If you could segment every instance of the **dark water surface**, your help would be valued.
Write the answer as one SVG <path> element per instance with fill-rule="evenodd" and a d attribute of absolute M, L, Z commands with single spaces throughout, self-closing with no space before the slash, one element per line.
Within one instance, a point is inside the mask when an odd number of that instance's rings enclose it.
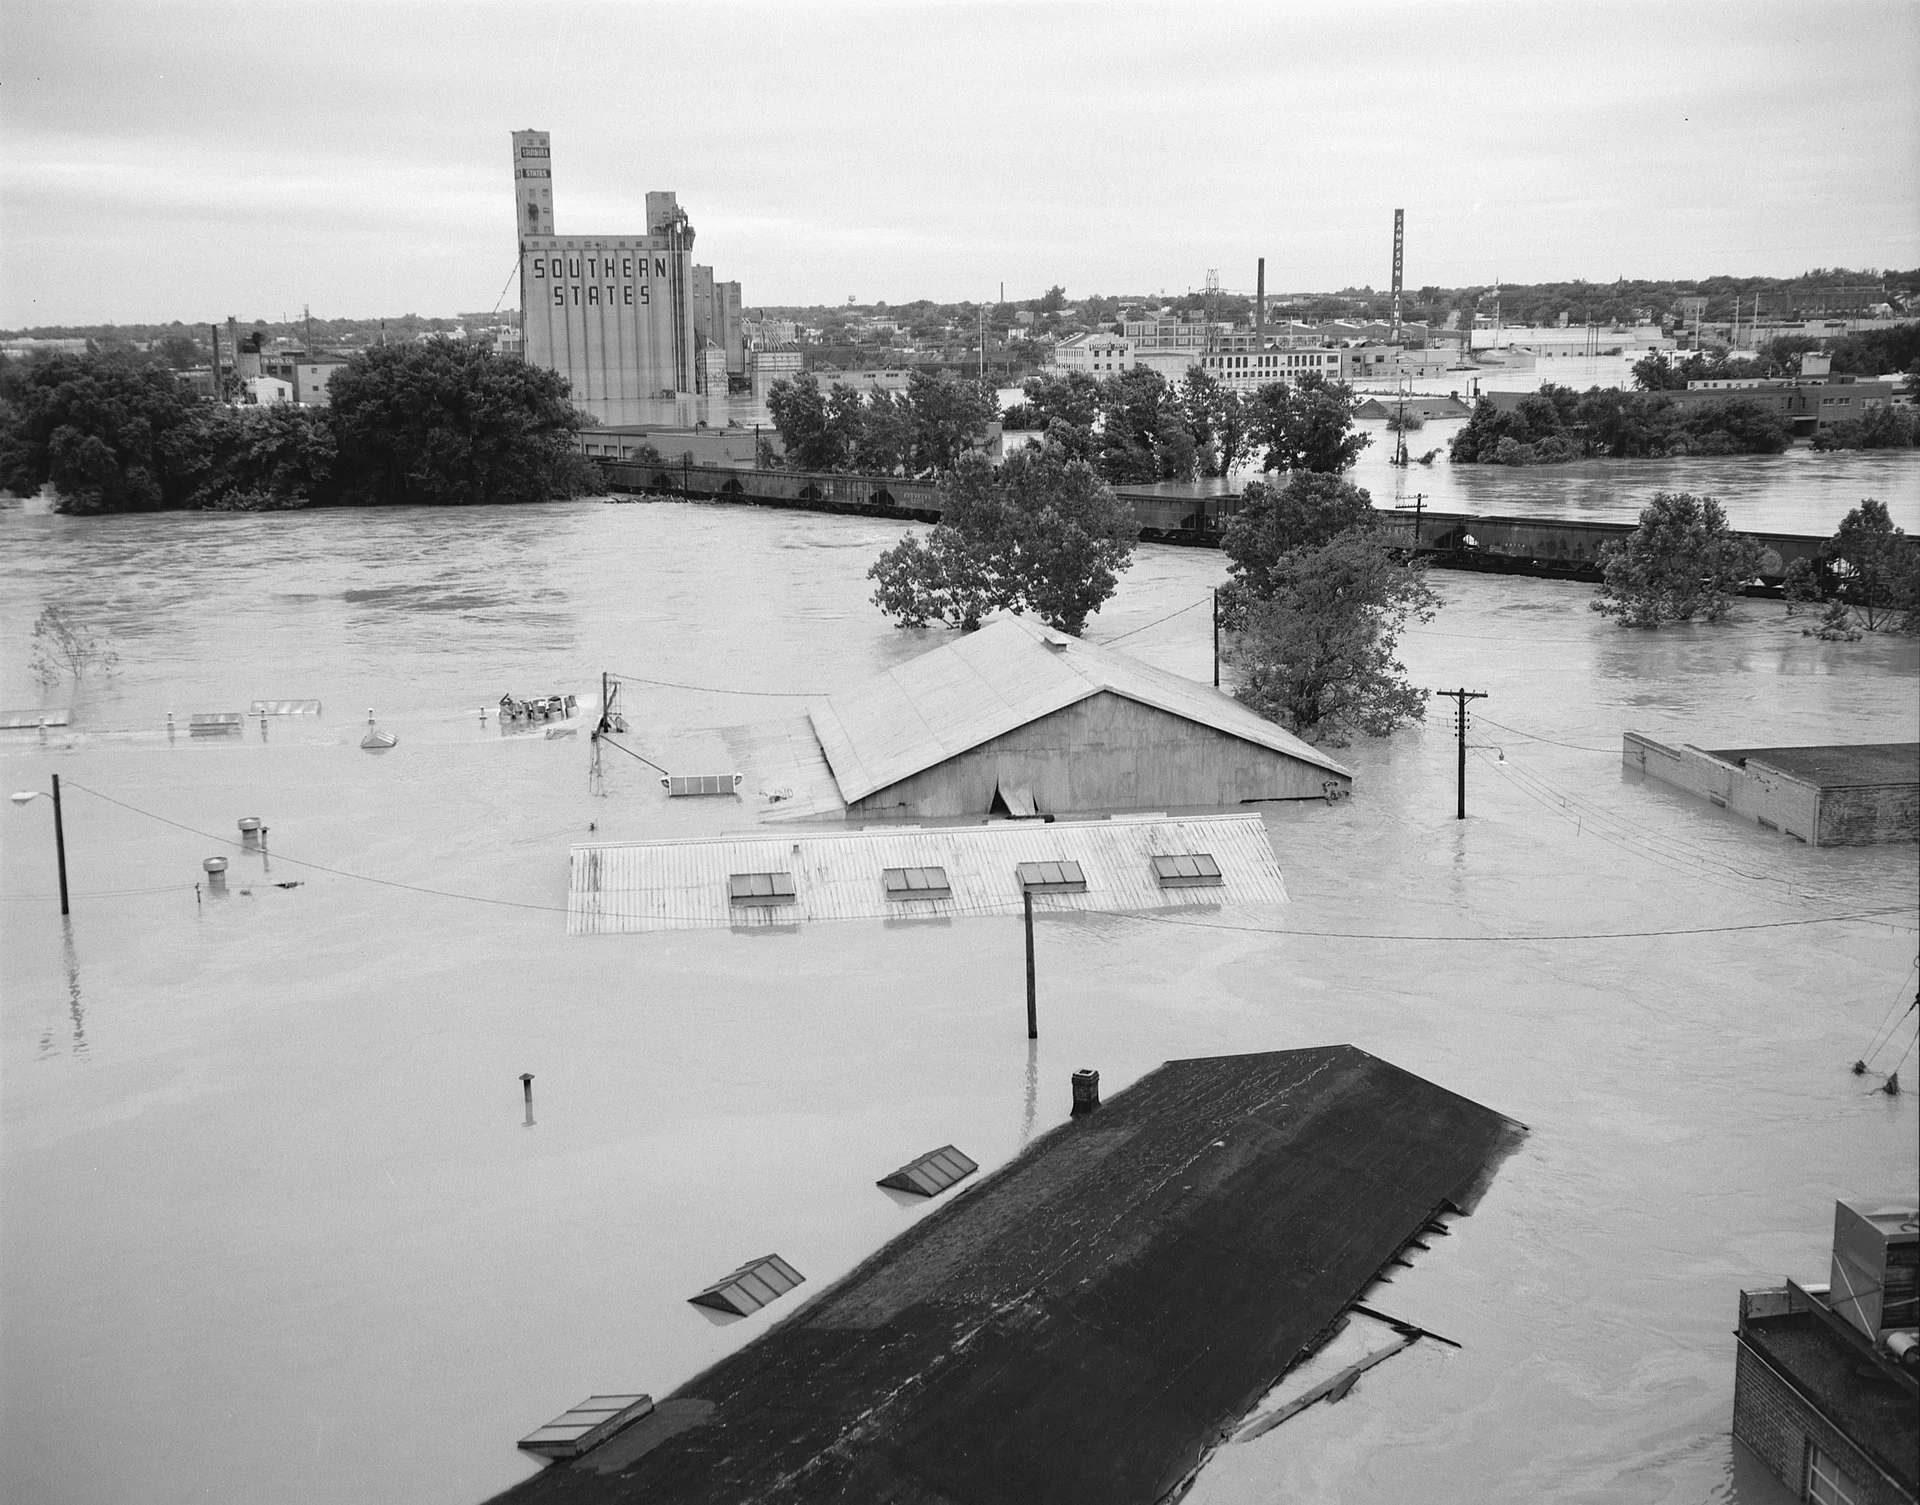
<path fill-rule="evenodd" d="M 473 1502 L 528 1472 L 512 1440 L 592 1391 L 666 1391 L 765 1327 L 767 1316 L 717 1326 L 684 1298 L 746 1259 L 777 1250 L 820 1289 L 917 1216 L 872 1187 L 876 1175 L 951 1140 L 991 1169 L 1068 1111 L 1070 1071 L 1094 1065 L 1111 1092 L 1166 1058 L 1350 1041 L 1533 1126 L 1480 1208 L 1375 1301 L 1464 1345 L 1421 1345 L 1369 1374 L 1350 1398 L 1218 1456 L 1195 1499 L 1763 1501 L 1728 1439 L 1738 1288 L 1825 1273 L 1832 1198 L 1913 1187 L 1916 1097 L 1885 1098 L 1846 1070 L 1913 987 L 1914 915 L 1797 923 L 1915 902 L 1914 848 L 1814 851 L 1620 771 L 1621 730 L 1716 746 L 1920 736 L 1914 642 L 1816 643 L 1771 603 L 1743 603 L 1734 622 L 1631 635 L 1590 614 L 1580 586 L 1441 576 L 1449 607 L 1404 645 L 1420 683 L 1479 688 L 1467 823 L 1455 822 L 1447 720 L 1350 751 L 1356 797 L 1270 814 L 1291 905 L 1178 919 L 1050 918 L 1040 927 L 1041 1042 L 1028 1054 L 1017 921 L 567 939 L 563 919 L 570 842 L 747 828 L 760 801 L 669 801 L 640 763 L 591 774 L 585 738 L 503 737 L 475 711 L 504 692 L 594 694 L 601 669 L 732 692 L 637 685 L 627 709 L 643 752 L 683 731 L 796 713 L 794 694 L 850 684 L 939 640 L 890 628 L 867 602 L 866 566 L 894 531 L 867 521 L 712 507 L 579 503 L 537 509 L 66 520 L 12 503 L 0 511 L 0 706 L 35 706 L 26 637 L 43 603 L 67 602 L 114 635 L 120 672 L 76 696 L 72 732 L 0 734 L 8 789 L 64 778 L 75 916 L 58 919 L 46 801 L 5 809 L 0 867 L 0 1319 L 7 1497 L 30 1502 Z M 1089 636 L 1203 679 L 1217 554 L 1147 547 Z M 165 735 L 165 717 L 314 695 L 326 712 L 215 743 Z M 202 857 L 233 857 L 232 896 L 195 904 Z M 248 814 L 271 826 L 267 861 L 219 845 Z M 369 708 L 401 741 L 379 757 L 356 746 Z M 523 1127 L 519 1074 L 535 1072 L 535 1128 Z"/>

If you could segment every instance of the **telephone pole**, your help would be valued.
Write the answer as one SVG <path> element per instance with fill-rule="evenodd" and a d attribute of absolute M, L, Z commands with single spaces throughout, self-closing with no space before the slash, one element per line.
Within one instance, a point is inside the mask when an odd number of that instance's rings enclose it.
<path fill-rule="evenodd" d="M 1456 699 L 1456 722 L 1458 753 L 1457 770 L 1457 820 L 1466 819 L 1466 734 L 1470 721 L 1468 704 L 1472 699 L 1487 698 L 1487 692 L 1473 692 L 1463 687 L 1455 690 L 1436 690 L 1435 695 Z"/>

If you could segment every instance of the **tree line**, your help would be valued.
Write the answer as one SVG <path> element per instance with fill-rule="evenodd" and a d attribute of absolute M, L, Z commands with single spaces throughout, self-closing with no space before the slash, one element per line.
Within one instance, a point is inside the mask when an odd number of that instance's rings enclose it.
<path fill-rule="evenodd" d="M 1350 466 L 1371 437 L 1353 431 L 1354 394 L 1346 384 L 1312 374 L 1243 394 L 1194 365 L 1177 384 L 1152 369 L 1137 367 L 1102 380 L 1080 372 L 1033 376 L 1023 384 L 1023 400 L 999 415 L 997 393 L 983 383 L 915 371 L 903 393 L 874 389 L 863 394 L 841 383 L 824 390 L 814 372 L 775 382 L 768 396 L 769 415 L 784 445 L 784 462 L 800 470 L 919 476 L 948 471 L 998 414 L 1008 429 L 1035 433 L 1070 459 L 1084 462 L 1109 485 L 1225 476 L 1258 454 L 1265 470 L 1337 471 Z"/>
<path fill-rule="evenodd" d="M 594 480 L 574 441 L 585 420 L 570 404 L 564 378 L 463 342 L 431 339 L 370 349 L 354 356 L 330 381 L 328 407 L 234 407 L 194 398 L 164 365 L 125 348 L 0 364 L 0 487 L 26 497 L 51 484 L 58 508 L 75 514 L 182 509 L 261 511 L 320 505 L 444 505 L 538 501 L 588 492 Z"/>

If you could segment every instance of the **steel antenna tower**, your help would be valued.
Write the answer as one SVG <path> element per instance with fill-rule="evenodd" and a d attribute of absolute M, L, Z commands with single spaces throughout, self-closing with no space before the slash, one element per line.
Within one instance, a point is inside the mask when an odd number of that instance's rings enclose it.
<path fill-rule="evenodd" d="M 1206 273 L 1204 311 L 1203 315 L 1206 325 L 1204 350 L 1211 355 L 1216 349 L 1216 335 L 1214 326 L 1217 321 L 1218 300 L 1220 288 L 1218 268 L 1209 268 Z"/>
<path fill-rule="evenodd" d="M 1394 214 L 1391 326 L 1389 338 L 1389 344 L 1399 344 L 1401 340 L 1402 318 L 1403 262 L 1404 210 L 1396 207 Z"/>

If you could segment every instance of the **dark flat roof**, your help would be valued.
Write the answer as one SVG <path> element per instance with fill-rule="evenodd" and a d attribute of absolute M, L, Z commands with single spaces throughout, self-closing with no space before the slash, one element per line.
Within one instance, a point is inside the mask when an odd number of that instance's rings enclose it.
<path fill-rule="evenodd" d="M 1920 743 L 1898 743 L 1731 749 L 1704 749 L 1713 756 L 1740 766 L 1752 758 L 1824 789 L 1920 782 Z"/>
<path fill-rule="evenodd" d="M 1784 1374 L 1841 1428 L 1845 1435 L 1912 1492 L 1920 1481 L 1920 1418 L 1911 1395 L 1898 1384 L 1878 1375 L 1875 1365 L 1852 1344 L 1832 1330 L 1813 1313 L 1804 1311 L 1743 1320 L 1740 1336 Z"/>
<path fill-rule="evenodd" d="M 1430 1219 L 1448 1207 L 1469 1210 L 1525 1127 L 1351 1046 L 1169 1062 L 1089 1115 L 1047 1134 L 1000 1171 L 924 1219 L 778 1326 L 680 1388 L 650 1417 L 573 1462 L 556 1464 L 498 1498 L 512 1502 L 830 1501 L 954 1505 L 1153 1502 L 1177 1485 Z"/>

